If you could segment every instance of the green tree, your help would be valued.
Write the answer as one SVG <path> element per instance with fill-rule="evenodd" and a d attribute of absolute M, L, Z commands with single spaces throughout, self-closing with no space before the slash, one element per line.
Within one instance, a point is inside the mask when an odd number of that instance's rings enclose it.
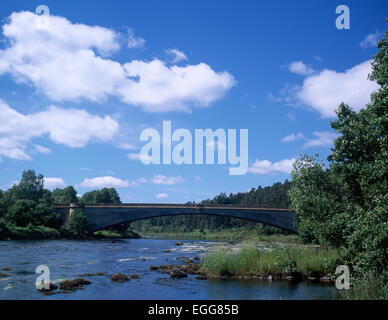
<path fill-rule="evenodd" d="M 68 229 L 73 237 L 78 238 L 83 238 L 87 236 L 87 220 L 86 216 L 83 212 L 79 211 L 74 211 L 70 217 L 69 223 L 68 225 Z"/>
<path fill-rule="evenodd" d="M 41 198 L 44 192 L 44 178 L 42 174 L 36 175 L 35 170 L 27 170 L 22 172 L 22 178 L 19 184 L 14 186 L 9 190 L 16 199 L 21 199 L 38 201 L 39 198 Z"/>
<path fill-rule="evenodd" d="M 292 204 L 300 219 L 300 226 L 306 230 L 310 230 L 320 242 L 347 247 L 349 254 L 349 260 L 356 271 L 360 274 L 370 270 L 381 273 L 388 264 L 388 123 L 388 65 L 387 32 L 384 37 L 378 44 L 379 52 L 374 56 L 372 64 L 372 72 L 368 78 L 377 82 L 381 88 L 371 95 L 371 103 L 357 113 L 348 106 L 342 103 L 337 110 L 337 119 L 330 122 L 331 127 L 340 133 L 339 137 L 335 139 L 332 153 L 328 158 L 330 168 L 326 168 L 322 162 L 315 158 L 303 156 L 296 162 L 292 173 L 293 183 L 290 193 Z"/>
<path fill-rule="evenodd" d="M 35 224 L 35 217 L 34 211 L 36 204 L 36 202 L 32 200 L 18 199 L 8 210 L 5 216 L 5 220 L 9 223 L 22 227 L 26 227 L 30 223 Z"/>
<path fill-rule="evenodd" d="M 58 204 L 64 204 L 77 203 L 78 201 L 77 192 L 72 185 L 67 187 L 63 189 L 56 188 L 52 193 L 53 203 Z"/>
<path fill-rule="evenodd" d="M 85 193 L 80 200 L 80 202 L 87 204 L 117 204 L 121 203 L 121 201 L 118 193 L 115 188 L 104 188 L 100 190 L 96 190 Z"/>

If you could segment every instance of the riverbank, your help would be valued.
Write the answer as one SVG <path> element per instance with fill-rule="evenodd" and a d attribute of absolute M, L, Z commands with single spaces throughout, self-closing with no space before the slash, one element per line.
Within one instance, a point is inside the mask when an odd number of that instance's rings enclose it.
<path fill-rule="evenodd" d="M 101 230 L 93 233 L 93 237 L 99 238 L 112 239 L 137 239 L 141 238 L 141 235 L 136 232 L 132 230 L 126 230 L 125 232 L 121 233 L 110 230 Z"/>
<path fill-rule="evenodd" d="M 127 230 L 121 233 L 110 230 L 102 230 L 92 233 L 81 232 L 79 233 L 72 233 L 69 229 L 62 227 L 58 229 L 51 228 L 44 226 L 35 226 L 31 224 L 26 227 L 21 227 L 13 225 L 0 226 L 0 240 L 41 240 L 70 239 L 79 239 L 88 240 L 121 238 L 136 239 L 141 238 L 141 235 L 132 230 Z"/>
<path fill-rule="evenodd" d="M 206 255 L 201 262 L 201 271 L 205 273 L 210 277 L 221 278 L 248 278 L 259 279 L 280 280 L 284 279 L 291 280 L 300 280 L 307 279 L 312 280 L 331 281 L 335 275 L 335 270 L 337 266 L 343 264 L 343 258 L 344 254 L 341 250 L 305 247 L 293 247 L 287 246 L 264 250 L 259 249 L 257 245 L 244 246 L 236 253 L 232 253 L 227 250 L 223 250 L 212 252 Z"/>
<path fill-rule="evenodd" d="M 158 237 L 168 239 L 200 240 L 219 241 L 231 241 L 235 242 L 248 241 L 255 241 L 273 243 L 282 243 L 297 244 L 299 243 L 298 236 L 294 234 L 285 235 L 283 234 L 273 234 L 271 235 L 259 234 L 255 228 L 248 228 L 243 227 L 239 228 L 235 228 L 216 230 L 199 230 L 180 232 L 164 232 L 157 229 L 149 231 L 134 230 L 144 236 Z"/>

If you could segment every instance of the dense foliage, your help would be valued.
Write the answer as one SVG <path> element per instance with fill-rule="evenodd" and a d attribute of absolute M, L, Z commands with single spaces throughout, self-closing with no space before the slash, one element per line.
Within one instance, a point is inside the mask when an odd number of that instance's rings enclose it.
<path fill-rule="evenodd" d="M 80 199 L 79 201 L 80 203 L 91 204 L 117 204 L 121 203 L 119 195 L 115 188 L 104 188 L 100 190 L 94 190 L 90 192 L 85 193 Z"/>
<path fill-rule="evenodd" d="M 337 119 L 330 122 L 331 127 L 341 134 L 334 142 L 332 153 L 328 158 L 328 168 L 319 158 L 305 155 L 300 157 L 296 162 L 292 173 L 293 183 L 290 193 L 292 205 L 300 217 L 300 229 L 304 235 L 315 239 L 323 244 L 346 248 L 348 252 L 347 260 L 356 275 L 369 273 L 382 274 L 387 272 L 388 258 L 388 78 L 388 46 L 387 34 L 378 44 L 379 52 L 373 57 L 372 72 L 368 77 L 380 85 L 379 90 L 371 95 L 371 102 L 363 109 L 355 113 L 350 107 L 342 103 L 337 110 Z"/>
<path fill-rule="evenodd" d="M 56 189 L 52 192 L 44 188 L 44 177 L 40 174 L 37 175 L 33 170 L 27 170 L 22 173 L 22 177 L 20 183 L 14 185 L 6 191 L 0 190 L 0 239 L 37 239 L 67 237 L 82 238 L 86 237 L 86 218 L 82 213 L 77 212 L 72 215 L 67 228 L 63 228 L 63 222 L 59 215 L 52 208 L 52 204 L 89 203 L 120 203 L 120 199 L 117 191 L 113 188 L 106 188 L 89 192 L 79 199 L 76 190 L 71 186 L 61 189 Z"/>
<path fill-rule="evenodd" d="M 273 227 L 267 226 L 257 223 L 234 218 L 220 216 L 198 215 L 189 215 L 185 216 L 166 217 L 160 217 L 133 222 L 130 226 L 140 232 L 149 232 L 153 233 L 164 232 L 190 232 L 196 230 L 218 230 L 245 227 L 250 227 L 255 226 L 257 229 L 257 233 L 263 234 L 284 233 L 288 232 Z M 224 204 L 247 205 L 252 205 L 260 207 L 288 208 L 290 202 L 287 193 L 292 183 L 287 180 L 283 183 L 277 182 L 271 186 L 253 188 L 248 192 L 241 192 L 234 194 L 229 194 L 229 196 L 224 193 L 219 194 L 215 198 L 202 201 L 200 204 Z"/>

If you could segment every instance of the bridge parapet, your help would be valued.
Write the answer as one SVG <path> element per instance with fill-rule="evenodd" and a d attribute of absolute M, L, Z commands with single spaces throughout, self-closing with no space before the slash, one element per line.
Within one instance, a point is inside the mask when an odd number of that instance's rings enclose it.
<path fill-rule="evenodd" d="M 98 205 L 88 204 L 86 205 L 74 204 L 68 205 L 55 205 L 54 210 L 61 214 L 64 224 L 68 224 L 71 215 L 77 210 L 81 210 L 86 214 L 89 231 L 94 231 L 106 228 L 110 226 L 142 219 L 165 216 L 196 214 L 225 216 L 254 221 L 281 228 L 293 232 L 297 232 L 297 228 L 295 225 L 295 213 L 286 209 L 272 208 L 260 208 L 249 206 L 215 205 L 200 205 L 168 204 L 128 204 Z"/>

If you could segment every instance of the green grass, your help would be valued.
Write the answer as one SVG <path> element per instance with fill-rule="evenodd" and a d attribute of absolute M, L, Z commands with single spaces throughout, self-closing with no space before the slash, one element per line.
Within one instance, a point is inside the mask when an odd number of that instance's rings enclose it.
<path fill-rule="evenodd" d="M 350 281 L 350 290 L 342 290 L 334 299 L 347 300 L 388 300 L 388 288 L 387 273 L 385 276 L 382 274 L 378 275 L 370 273 L 371 274 L 364 275 L 364 277 L 360 279 L 354 279 Z"/>
<path fill-rule="evenodd" d="M 266 242 L 298 243 L 298 236 L 293 234 L 288 235 L 276 234 L 270 235 L 266 235 L 258 234 L 257 230 L 253 228 L 247 228 L 243 227 L 217 230 L 200 230 L 176 232 L 168 231 L 170 232 L 162 232 L 159 228 L 155 227 L 151 227 L 151 229 L 145 232 L 140 231 L 136 230 L 138 232 L 142 234 L 142 235 L 163 237 L 172 239 L 187 240 L 193 239 L 198 240 L 230 241 L 256 240 Z"/>
<path fill-rule="evenodd" d="M 100 230 L 93 233 L 94 236 L 102 238 L 110 238 L 114 239 L 123 238 L 140 238 L 140 235 L 135 232 L 131 230 L 127 230 L 123 233 L 121 233 L 111 230 Z"/>
<path fill-rule="evenodd" d="M 43 226 L 35 226 L 30 224 L 26 227 L 21 227 L 13 225 L 7 225 L 7 237 L 14 239 L 21 239 L 25 240 L 30 239 L 57 239 L 61 237 L 60 231 L 55 229 Z"/>
<path fill-rule="evenodd" d="M 259 250 L 257 246 L 248 245 L 241 248 L 237 254 L 229 252 L 225 250 L 213 252 L 205 256 L 201 263 L 202 270 L 210 275 L 217 277 L 228 276 L 256 276 L 279 275 L 283 277 L 291 275 L 299 275 L 305 277 L 322 277 L 328 275 L 334 275 L 335 269 L 337 265 L 341 264 L 343 253 L 333 249 L 330 250 L 318 248 L 300 247 L 290 247 L 278 248 L 271 250 Z"/>

